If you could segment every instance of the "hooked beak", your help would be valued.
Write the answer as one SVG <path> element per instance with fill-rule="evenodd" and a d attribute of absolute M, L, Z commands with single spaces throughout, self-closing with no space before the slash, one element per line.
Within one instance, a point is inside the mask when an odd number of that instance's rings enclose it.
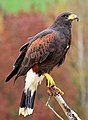
<path fill-rule="evenodd" d="M 69 15 L 68 19 L 72 21 L 76 19 L 78 22 L 79 20 L 78 16 L 72 13 L 72 14 Z"/>

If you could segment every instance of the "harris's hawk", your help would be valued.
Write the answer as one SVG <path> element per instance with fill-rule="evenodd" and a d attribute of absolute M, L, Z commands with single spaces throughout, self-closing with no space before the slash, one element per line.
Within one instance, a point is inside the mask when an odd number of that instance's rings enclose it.
<path fill-rule="evenodd" d="M 52 69 L 57 65 L 59 66 L 64 62 L 65 58 L 67 52 L 70 47 L 71 43 L 71 31 L 72 21 L 76 19 L 78 20 L 78 16 L 70 12 L 64 12 L 58 16 L 52 25 L 46 29 L 34 36 L 30 38 L 28 42 L 22 46 L 20 50 L 20 54 L 17 59 L 15 63 L 12 71 L 8 77 L 6 78 L 6 82 L 8 82 L 13 76 L 17 76 L 15 77 L 15 81 L 18 77 L 23 76 L 25 76 L 25 85 L 22 96 L 19 111 L 19 116 L 21 113 L 24 117 L 28 115 L 32 114 L 33 110 L 34 102 L 35 97 L 38 84 L 38 83 L 42 81 L 44 77 L 44 74 L 48 73 L 49 74 Z M 52 86 L 52 83 L 51 84 Z"/>

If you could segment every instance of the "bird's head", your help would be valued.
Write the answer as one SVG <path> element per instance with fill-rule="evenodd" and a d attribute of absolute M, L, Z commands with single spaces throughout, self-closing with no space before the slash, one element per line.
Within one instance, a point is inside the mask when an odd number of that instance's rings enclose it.
<path fill-rule="evenodd" d="M 63 24 L 68 26 L 71 25 L 72 21 L 76 20 L 79 21 L 79 19 L 77 15 L 71 12 L 63 12 L 65 13 L 61 13 L 56 19 L 53 25 L 56 24 L 55 26 L 62 25 L 63 25 Z"/>
<path fill-rule="evenodd" d="M 60 19 L 65 22 L 65 21 L 69 21 L 67 22 L 71 21 L 71 23 L 74 19 L 75 20 L 79 21 L 79 19 L 77 15 L 73 13 L 69 12 L 65 12 L 63 13 L 58 16 L 58 20 L 60 20 Z"/>

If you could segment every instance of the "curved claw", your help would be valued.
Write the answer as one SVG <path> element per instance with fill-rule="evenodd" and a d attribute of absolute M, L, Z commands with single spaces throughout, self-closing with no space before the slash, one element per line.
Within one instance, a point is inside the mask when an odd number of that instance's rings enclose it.
<path fill-rule="evenodd" d="M 49 87 L 47 91 L 47 92 L 49 96 L 53 96 L 53 94 L 51 90 L 50 89 Z"/>
<path fill-rule="evenodd" d="M 64 93 L 62 90 L 55 86 L 54 85 L 54 89 L 61 95 L 65 94 Z"/>

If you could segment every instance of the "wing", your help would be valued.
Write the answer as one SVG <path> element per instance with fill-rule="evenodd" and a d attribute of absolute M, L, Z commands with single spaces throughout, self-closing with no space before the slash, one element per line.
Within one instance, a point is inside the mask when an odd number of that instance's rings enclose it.
<path fill-rule="evenodd" d="M 26 43 L 26 44 L 21 47 L 20 52 L 20 53 L 14 64 L 13 69 L 9 75 L 7 76 L 6 81 L 7 82 L 15 75 L 16 75 L 19 70 L 19 69 L 24 58 L 27 50 L 28 45 L 30 44 L 32 40 L 30 38 L 30 41 Z"/>
<path fill-rule="evenodd" d="M 49 30 L 47 29 L 43 31 L 32 37 L 28 39 L 29 41 L 23 45 L 20 49 L 20 53 L 14 64 L 13 70 L 11 72 L 7 77 L 5 81 L 8 82 L 13 76 L 17 75 L 18 76 L 19 75 L 19 71 L 21 71 L 21 72 L 26 70 L 27 72 L 28 67 L 31 67 L 29 66 L 33 65 L 33 59 L 35 63 L 35 60 L 32 58 L 36 58 L 38 57 L 33 57 L 33 56 L 35 52 L 38 53 L 38 51 L 36 51 L 38 48 L 39 47 L 33 44 L 36 44 L 38 42 L 34 42 L 38 40 L 39 42 L 40 37 L 42 40 L 43 37 L 53 32 L 51 31 L 53 30 Z M 32 64 L 31 65 L 27 65 L 30 61 L 31 59 L 32 63 L 31 61 Z M 33 47 L 29 47 L 32 45 L 31 44 L 36 47 L 31 48 Z M 30 54 L 29 57 L 27 57 L 28 53 Z M 35 48 L 37 49 L 33 52 L 32 51 L 32 50 L 36 49 Z M 47 56 L 47 53 L 44 55 Z M 26 63 L 27 60 L 27 64 Z M 27 70 L 26 67 L 27 66 Z M 29 51 L 31 52 L 28 52 Z M 42 58 L 41 59 L 42 61 Z M 43 59 L 44 61 L 44 58 Z"/>
<path fill-rule="evenodd" d="M 25 75 L 28 71 L 28 70 L 34 66 L 35 65 L 39 63 L 41 63 L 45 61 L 49 55 L 49 54 L 55 50 L 55 42 L 57 39 L 57 35 L 55 31 L 52 31 L 52 32 L 45 34 L 47 35 L 42 35 L 42 37 L 38 36 L 36 40 L 32 42 L 32 43 L 28 48 L 24 59 L 22 63 L 19 71 L 17 76 Z"/>

